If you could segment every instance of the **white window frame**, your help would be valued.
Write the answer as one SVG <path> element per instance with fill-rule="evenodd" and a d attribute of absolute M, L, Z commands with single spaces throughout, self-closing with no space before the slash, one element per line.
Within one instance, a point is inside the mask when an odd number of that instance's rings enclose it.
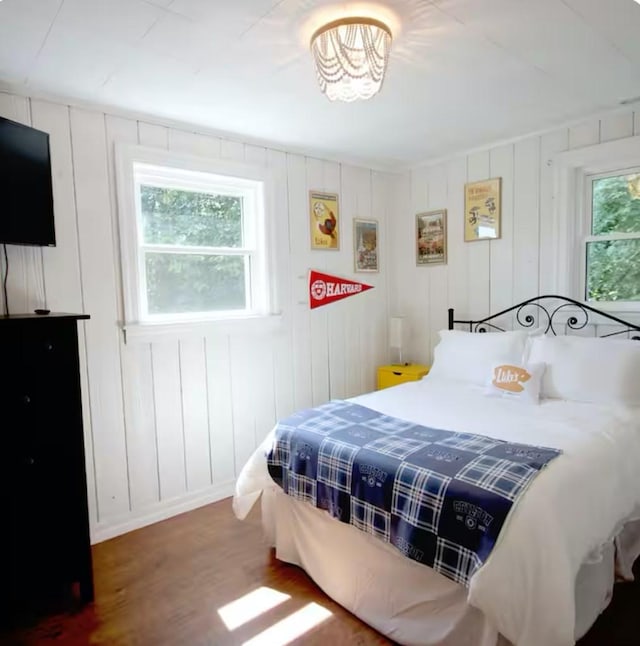
<path fill-rule="evenodd" d="M 561 153 L 548 162 L 554 166 L 554 240 L 554 263 L 555 293 L 567 296 L 601 310 L 622 313 L 640 313 L 640 301 L 586 301 L 586 245 L 588 241 L 609 239 L 609 236 L 591 236 L 591 202 L 591 178 L 619 175 L 640 167 L 640 136 L 637 136 Z M 618 240 L 637 236 L 633 234 L 613 234 Z"/>
<path fill-rule="evenodd" d="M 634 233 L 613 233 L 597 235 L 593 234 L 593 183 L 600 179 L 625 175 L 640 174 L 640 165 L 635 167 L 613 169 L 606 172 L 590 173 L 584 173 L 584 201 L 581 211 L 583 216 L 579 226 L 578 234 L 582 242 L 579 260 L 579 287 L 583 298 L 587 303 L 587 252 L 588 244 L 592 242 L 603 242 L 607 241 L 640 239 L 640 232 Z M 596 307 L 601 303 L 620 304 L 627 309 L 635 306 L 639 311 L 638 302 L 634 301 L 589 301 Z"/>
<path fill-rule="evenodd" d="M 116 144 L 116 169 L 124 299 L 125 328 L 128 335 L 146 334 L 151 327 L 157 332 L 193 329 L 218 322 L 234 322 L 271 316 L 275 311 L 275 286 L 270 278 L 273 264 L 273 239 L 265 229 L 270 210 L 272 177 L 266 169 L 224 160 L 213 160 L 135 145 Z M 148 312 L 145 274 L 144 251 L 156 250 L 179 253 L 241 255 L 249 259 L 250 270 L 245 272 L 245 286 L 248 304 L 246 309 L 239 310 L 154 314 Z M 235 248 L 196 247 L 150 244 L 143 241 L 140 195 L 140 184 L 174 188 L 198 192 L 238 195 L 244 197 L 243 230 L 243 247 Z"/>

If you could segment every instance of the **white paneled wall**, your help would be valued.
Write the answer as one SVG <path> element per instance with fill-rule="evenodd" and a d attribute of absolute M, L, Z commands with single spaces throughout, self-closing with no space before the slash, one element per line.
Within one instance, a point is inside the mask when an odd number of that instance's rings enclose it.
<path fill-rule="evenodd" d="M 386 328 L 388 315 L 386 267 L 391 263 L 386 242 L 389 218 L 398 214 L 396 177 L 376 172 L 65 105 L 0 93 L 0 114 L 51 133 L 57 248 L 10 247 L 9 303 L 13 312 L 27 312 L 46 303 L 51 310 L 89 313 L 92 319 L 81 326 L 80 337 L 90 511 L 93 540 L 99 540 L 230 494 L 239 469 L 276 420 L 298 408 L 318 404 L 328 399 L 352 396 L 374 388 L 376 365 L 387 360 Z M 280 244 L 275 275 L 283 319 L 275 332 L 214 332 L 125 343 L 121 327 L 123 308 L 115 189 L 114 142 L 136 143 L 209 157 L 242 161 L 269 167 L 276 176 L 276 226 Z M 308 192 L 311 188 L 341 194 L 341 251 L 309 251 Z M 310 267 L 365 281 L 377 288 L 313 312 L 308 309 L 307 273 Z M 375 218 L 380 222 L 381 274 L 353 274 L 353 217 Z"/>
<path fill-rule="evenodd" d="M 629 111 L 616 111 L 602 118 L 459 156 L 435 164 L 414 169 L 396 182 L 394 196 L 401 218 L 390 230 L 390 254 L 394 261 L 390 265 L 390 306 L 392 313 L 408 315 L 411 328 L 409 358 L 429 363 L 439 330 L 447 327 L 447 307 L 455 308 L 457 318 L 480 318 L 531 297 L 554 291 L 553 261 L 555 228 L 553 210 L 554 175 L 552 158 L 561 152 L 640 134 L 640 114 Z M 502 236 L 500 240 L 464 243 L 463 239 L 464 183 L 485 178 L 502 177 Z M 448 265 L 433 267 L 416 267 L 413 232 L 415 213 L 441 208 L 448 208 Z"/>

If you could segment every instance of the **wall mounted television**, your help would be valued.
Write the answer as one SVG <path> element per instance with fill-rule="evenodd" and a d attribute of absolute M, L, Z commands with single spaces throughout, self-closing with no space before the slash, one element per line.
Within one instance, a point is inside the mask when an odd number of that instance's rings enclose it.
<path fill-rule="evenodd" d="M 0 117 L 0 243 L 41 246 L 55 246 L 55 234 L 49 135 L 33 128 Z"/>

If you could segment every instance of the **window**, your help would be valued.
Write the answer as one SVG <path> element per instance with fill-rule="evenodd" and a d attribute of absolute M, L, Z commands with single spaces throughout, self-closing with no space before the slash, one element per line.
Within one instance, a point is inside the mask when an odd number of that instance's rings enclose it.
<path fill-rule="evenodd" d="M 555 231 L 553 236 L 545 241 L 544 257 L 550 261 L 548 266 L 541 263 L 541 283 L 543 291 L 550 291 L 582 301 L 597 303 L 597 308 L 607 311 L 625 313 L 640 313 L 640 190 L 640 137 L 635 136 L 563 152 L 546 162 L 554 168 L 553 194 Z"/>
<path fill-rule="evenodd" d="M 119 154 L 118 178 L 125 291 L 125 312 L 127 323 L 165 323 L 248 317 L 267 314 L 269 310 L 268 258 L 265 231 L 265 180 L 256 170 L 173 155 L 167 161 L 167 154 L 136 147 L 125 147 Z"/>
<path fill-rule="evenodd" d="M 584 247 L 583 251 L 584 267 L 585 298 L 589 301 L 620 302 L 640 301 L 640 167 L 585 176 L 586 200 L 588 221 L 585 226 Z"/>

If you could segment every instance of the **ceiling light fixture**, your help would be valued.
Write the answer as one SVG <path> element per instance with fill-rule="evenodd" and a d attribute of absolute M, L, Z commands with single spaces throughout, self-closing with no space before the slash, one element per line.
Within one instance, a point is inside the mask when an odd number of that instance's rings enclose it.
<path fill-rule="evenodd" d="M 382 85 L 387 66 L 392 37 L 389 27 L 380 21 L 370 18 L 358 18 L 352 17 L 337 20 L 329 23 L 318 29 L 311 38 L 311 49 L 315 62 L 318 81 L 321 89 L 331 101 L 339 100 L 349 102 L 361 99 L 368 99 L 378 93 Z"/>

